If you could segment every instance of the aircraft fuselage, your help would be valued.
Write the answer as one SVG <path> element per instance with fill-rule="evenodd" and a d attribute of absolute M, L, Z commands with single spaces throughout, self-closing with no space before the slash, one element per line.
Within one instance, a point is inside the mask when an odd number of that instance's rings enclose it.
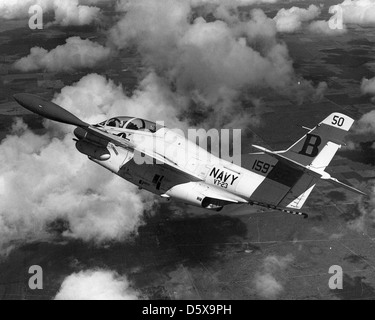
<path fill-rule="evenodd" d="M 80 139 L 77 143 L 77 149 L 82 153 L 88 155 L 89 159 L 141 188 L 163 197 L 179 200 L 186 203 L 211 209 L 221 209 L 225 204 L 234 203 L 248 203 L 252 194 L 264 179 L 262 175 L 252 172 L 215 156 L 184 137 L 167 128 L 161 128 L 155 133 L 124 129 L 123 128 L 104 128 L 113 134 L 122 135 L 137 147 L 138 153 L 108 143 L 106 148 L 100 147 L 82 135 L 76 134 Z M 141 155 L 143 150 L 148 154 L 153 153 L 161 156 L 165 159 L 173 159 L 174 164 L 183 170 L 183 173 L 161 163 L 159 164 L 145 155 Z M 207 200 L 209 193 L 220 196 L 221 201 Z"/>

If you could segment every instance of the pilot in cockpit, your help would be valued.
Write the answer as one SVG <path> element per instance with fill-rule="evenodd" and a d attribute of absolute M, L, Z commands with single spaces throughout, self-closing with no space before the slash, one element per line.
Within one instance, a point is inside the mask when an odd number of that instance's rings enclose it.
<path fill-rule="evenodd" d="M 139 130 L 139 129 L 138 127 L 135 123 L 131 122 L 127 125 L 127 129 L 134 130 Z"/>
<path fill-rule="evenodd" d="M 155 133 L 156 131 L 156 125 L 155 124 L 151 124 L 149 128 L 149 130 L 151 133 Z"/>
<path fill-rule="evenodd" d="M 110 119 L 107 124 L 107 126 L 116 127 L 118 128 L 121 127 L 121 121 L 119 119 L 115 118 L 114 119 Z"/>

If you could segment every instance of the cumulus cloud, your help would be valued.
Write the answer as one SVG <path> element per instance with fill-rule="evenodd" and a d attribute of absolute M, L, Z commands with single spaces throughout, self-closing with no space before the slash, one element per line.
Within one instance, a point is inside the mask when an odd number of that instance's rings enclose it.
<path fill-rule="evenodd" d="M 357 134 L 371 133 L 375 133 L 375 110 L 373 110 L 363 115 L 356 123 L 354 129 Z M 368 79 L 364 78 L 361 83 L 361 90 L 362 94 L 368 95 L 372 97 L 372 101 L 375 101 L 375 78 Z"/>
<path fill-rule="evenodd" d="M 374 78 L 368 79 L 364 78 L 362 81 L 361 86 L 361 90 L 363 94 L 367 94 L 370 95 L 375 96 L 375 76 Z"/>
<path fill-rule="evenodd" d="M 246 44 L 246 38 L 239 36 L 234 36 L 230 27 L 223 21 L 206 22 L 203 18 L 197 18 L 193 24 L 188 23 L 188 17 L 190 13 L 190 8 L 184 1 L 163 1 L 162 3 L 144 0 L 144 6 L 136 4 L 128 9 L 127 16 L 111 31 L 111 40 L 121 48 L 135 43 L 144 55 L 146 62 L 157 70 L 165 71 L 171 79 L 175 78 L 179 88 L 193 91 L 198 88 L 200 92 L 204 91 L 206 97 L 213 96 L 215 91 L 225 88 L 237 88 L 247 83 L 253 84 L 257 83 L 262 84 L 265 80 L 260 71 L 267 68 L 272 69 L 272 65 L 278 63 L 277 58 L 283 59 L 279 63 L 280 72 L 286 74 L 290 71 L 291 63 L 288 59 L 285 46 L 276 44 L 271 47 L 275 50 L 273 58 L 271 50 L 268 59 L 264 59 L 261 54 Z M 145 16 L 150 17 L 145 24 Z M 283 62 L 285 67 L 280 66 Z"/>
<path fill-rule="evenodd" d="M 23 18 L 28 16 L 28 10 L 32 5 L 39 4 L 39 1 L 35 0 L 6 0 L 8 1 L 2 0 L 4 1 L 0 1 L 0 18 L 7 19 Z"/>
<path fill-rule="evenodd" d="M 267 53 L 266 58 L 246 44 L 246 38 L 235 38 L 225 22 L 217 21 L 208 24 L 203 18 L 198 18 L 180 41 L 181 51 L 181 55 L 175 72 L 178 73 L 177 83 L 179 88 L 186 90 L 193 88 L 198 88 L 208 100 L 215 102 L 216 92 L 226 88 L 236 90 L 246 85 L 253 86 L 270 86 L 275 88 L 284 85 L 275 79 L 279 76 L 288 78 L 292 70 L 286 47 L 280 44 L 275 44 Z M 274 77 L 269 76 L 271 72 L 275 72 Z"/>
<path fill-rule="evenodd" d="M 371 133 L 375 133 L 375 110 L 373 110 L 363 115 L 356 124 L 354 129 L 357 134 Z"/>
<path fill-rule="evenodd" d="M 283 257 L 272 255 L 265 258 L 263 263 L 262 270 L 255 274 L 254 282 L 256 290 L 259 296 L 263 298 L 270 299 L 275 299 L 281 294 L 284 289 L 284 273 L 289 264 L 293 262 L 294 258 L 291 254 Z"/>
<path fill-rule="evenodd" d="M 278 12 L 274 18 L 278 32 L 288 33 L 292 33 L 297 31 L 301 29 L 303 22 L 307 22 L 312 20 L 318 17 L 321 13 L 321 9 L 315 5 L 311 5 L 306 9 L 297 7 L 293 7 L 289 9 L 282 9 Z"/>
<path fill-rule="evenodd" d="M 291 59 L 286 44 L 278 40 L 274 21 L 266 16 L 262 10 L 252 10 L 248 18 L 243 20 L 235 13 L 233 14 L 226 9 L 219 10 L 215 8 L 213 12 L 220 20 L 210 22 L 199 16 L 192 21 L 192 5 L 188 1 L 170 0 L 160 1 L 142 0 L 140 1 L 126 1 L 126 14 L 110 32 L 110 43 L 121 49 L 135 46 L 142 56 L 145 65 L 171 86 L 177 95 L 188 97 L 191 101 L 189 109 L 194 109 L 194 113 L 203 114 L 203 118 L 214 118 L 220 115 L 222 117 L 213 121 L 214 125 L 221 125 L 226 122 L 225 116 L 237 114 L 242 120 L 247 112 L 238 107 L 240 98 L 253 95 L 261 88 L 270 88 L 276 91 L 293 96 L 296 92 L 301 93 L 302 86 L 298 86 Z M 192 111 L 186 110 L 185 115 Z"/>
<path fill-rule="evenodd" d="M 77 152 L 72 141 L 73 135 L 67 135 L 62 139 L 54 138 L 49 135 L 37 136 L 27 129 L 19 131 L 19 136 L 15 135 L 9 136 L 0 144 L 2 167 L 0 171 L 0 179 L 3 186 L 0 196 L 2 205 L 0 211 L 0 242 L 4 247 L 12 241 L 40 240 L 48 237 L 48 226 L 56 220 L 61 219 L 68 222 L 69 227 L 63 231 L 63 236 L 98 242 L 113 240 L 122 240 L 134 232 L 140 223 L 142 214 L 146 208 L 142 196 L 135 187 L 108 173 L 104 169 L 100 170 L 85 157 Z"/>
<path fill-rule="evenodd" d="M 100 12 L 100 8 L 96 7 L 80 5 L 78 0 L 68 0 L 70 1 L 62 0 L 54 0 L 55 23 L 64 26 L 79 26 L 91 24 L 99 19 Z"/>
<path fill-rule="evenodd" d="M 66 44 L 61 45 L 50 51 L 44 49 L 39 47 L 35 47 L 30 50 L 30 55 L 19 60 L 14 63 L 14 68 L 21 71 L 26 72 L 41 70 L 45 70 L 51 72 L 67 72 L 82 68 L 90 68 L 96 66 L 110 57 L 111 53 L 111 49 L 104 47 L 97 43 L 93 42 L 88 39 L 84 40 L 79 37 L 71 37 L 66 40 Z"/>
<path fill-rule="evenodd" d="M 343 22 L 346 24 L 350 24 L 350 23 L 362 25 L 375 25 L 375 0 L 346 0 L 336 6 L 342 10 Z"/>
<path fill-rule="evenodd" d="M 145 211 L 152 212 L 154 204 L 153 194 L 139 191 L 135 186 L 93 163 L 75 149 L 71 127 L 46 120 L 45 125 L 49 130 L 45 135 L 37 135 L 31 132 L 23 122 L 18 119 L 10 134 L 0 143 L 0 160 L 2 164 L 0 171 L 0 253 L 5 253 L 14 243 L 52 238 L 51 227 L 56 220 L 65 221 L 65 226 L 61 232 L 64 237 L 99 243 L 110 241 L 123 241 L 136 232 Z M 89 75 L 76 84 L 63 89 L 54 101 L 90 122 L 101 121 L 113 115 L 150 115 L 153 110 L 159 109 L 160 116 L 168 112 L 163 99 L 152 80 L 145 81 L 132 97 L 126 97 L 121 87 L 97 75 Z"/>
<path fill-rule="evenodd" d="M 90 74 L 84 77 L 74 85 L 63 88 L 60 95 L 55 98 L 54 102 L 62 106 L 82 119 L 90 123 L 97 123 L 114 116 L 122 115 L 139 117 L 156 121 L 164 121 L 170 127 L 182 127 L 185 125 L 177 119 L 178 110 L 175 106 L 180 104 L 175 95 L 171 94 L 169 88 L 157 77 L 155 73 L 149 73 L 139 84 L 130 97 L 125 94 L 121 85 L 117 85 L 111 80 L 97 74 Z M 61 130 L 68 127 L 55 123 L 51 123 L 48 125 L 58 126 Z"/>
<path fill-rule="evenodd" d="M 0 2 L 0 18 L 6 19 L 25 18 L 29 16 L 29 8 L 34 5 L 39 5 L 45 12 L 54 11 L 55 15 L 55 19 L 54 23 L 64 26 L 80 26 L 93 23 L 100 18 L 100 8 L 92 6 L 80 5 L 78 0 L 8 0 Z"/>
<path fill-rule="evenodd" d="M 55 298 L 55 300 L 137 300 L 141 294 L 133 289 L 125 276 L 120 276 L 115 272 L 104 270 L 89 270 L 73 274 L 65 278 L 58 293 Z"/>

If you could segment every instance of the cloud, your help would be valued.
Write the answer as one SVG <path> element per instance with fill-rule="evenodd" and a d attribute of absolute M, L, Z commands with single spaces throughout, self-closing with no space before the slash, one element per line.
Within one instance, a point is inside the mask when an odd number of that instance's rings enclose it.
<path fill-rule="evenodd" d="M 100 12 L 100 8 L 96 7 L 79 5 L 79 0 L 68 0 L 70 1 L 63 0 L 54 0 L 55 21 L 53 22 L 62 26 L 78 26 L 87 25 L 99 20 Z"/>
<path fill-rule="evenodd" d="M 54 23 L 63 26 L 80 26 L 94 23 L 100 19 L 100 8 L 91 6 L 81 5 L 79 4 L 79 0 L 9 0 L 0 2 L 0 17 L 4 19 L 12 19 L 29 17 L 29 8 L 34 5 L 38 5 L 42 8 L 44 12 L 54 11 L 55 17 Z"/>
<path fill-rule="evenodd" d="M 55 298 L 55 300 L 137 300 L 141 294 L 133 289 L 125 276 L 120 276 L 115 272 L 103 270 L 88 270 L 73 274 L 65 278 L 58 293 Z"/>
<path fill-rule="evenodd" d="M 221 21 L 216 21 L 209 24 L 202 18 L 196 20 L 189 30 L 184 34 L 179 43 L 181 50 L 180 62 L 176 62 L 177 84 L 179 88 L 185 91 L 191 88 L 198 88 L 209 101 L 216 102 L 216 93 L 225 88 L 236 90 L 240 89 L 244 86 L 267 86 L 276 87 L 283 85 L 275 79 L 279 76 L 284 76 L 289 77 L 291 72 L 291 62 L 288 58 L 287 51 L 284 45 L 280 44 L 275 44 L 267 53 L 266 57 L 262 56 L 259 52 L 247 45 L 245 38 L 238 38 L 234 37 L 231 31 L 225 23 Z M 271 69 L 277 76 L 270 77 Z"/>
<path fill-rule="evenodd" d="M 61 45 L 50 51 L 44 49 L 39 47 L 35 47 L 30 50 L 30 55 L 17 61 L 13 65 L 15 69 L 25 72 L 40 70 L 45 70 L 49 72 L 68 72 L 82 68 L 91 68 L 96 66 L 110 57 L 111 53 L 111 49 L 104 47 L 97 43 L 93 42 L 88 39 L 84 40 L 79 37 L 71 37 L 66 40 L 66 44 Z"/>
<path fill-rule="evenodd" d="M 38 136 L 27 130 L 21 130 L 19 136 L 13 135 L 6 138 L 0 145 L 2 163 L 4 163 L 0 171 L 0 179 L 4 187 L 1 191 L 0 197 L 2 205 L 0 211 L 0 243 L 6 245 L 13 241 L 39 240 L 48 237 L 48 225 L 58 219 L 62 219 L 68 222 L 69 228 L 63 231 L 63 236 L 77 238 L 98 243 L 110 240 L 123 240 L 136 230 L 141 221 L 141 217 L 147 206 L 143 202 L 142 196 L 135 187 L 106 171 L 95 166 L 85 157 L 77 152 L 72 141 L 73 135 L 66 135 L 62 140 L 48 135 Z"/>
<path fill-rule="evenodd" d="M 362 81 L 361 86 L 361 91 L 363 94 L 367 94 L 370 95 L 375 96 L 375 77 L 371 79 L 366 79 L 365 77 Z"/>
<path fill-rule="evenodd" d="M 43 7 L 45 7 L 43 2 L 36 0 L 6 0 L 8 1 L 3 0 L 5 1 L 0 1 L 0 18 L 12 20 L 10 19 L 23 18 L 24 18 L 28 16 L 28 11 L 31 6 L 36 4 L 43 5 Z"/>
<path fill-rule="evenodd" d="M 342 9 L 343 20 L 344 24 L 350 24 L 350 23 L 362 25 L 375 25 L 375 0 L 346 0 L 337 6 Z"/>
<path fill-rule="evenodd" d="M 362 115 L 362 116 L 356 123 L 354 129 L 355 133 L 359 134 L 370 133 L 375 133 L 375 110 L 374 110 Z M 372 96 L 372 101 L 375 101 L 375 77 L 370 79 L 364 78 L 361 83 L 361 90 L 362 94 Z"/>
<path fill-rule="evenodd" d="M 274 18 L 275 22 L 276 20 L 276 25 L 278 32 L 287 33 L 292 33 L 297 31 L 301 29 L 303 21 L 304 22 L 310 21 L 316 18 L 321 14 L 321 9 L 315 5 L 311 5 L 306 9 L 297 7 L 293 7 L 289 9 L 280 9 Z"/>
<path fill-rule="evenodd" d="M 73 128 L 47 120 L 44 125 L 49 129 L 47 134 L 37 135 L 30 131 L 22 121 L 18 119 L 10 133 L 0 144 L 0 160 L 2 164 L 0 171 L 0 253 L 6 253 L 14 244 L 53 238 L 54 234 L 51 229 L 55 221 L 65 221 L 65 227 L 60 231 L 63 237 L 78 239 L 99 244 L 110 241 L 123 241 L 135 233 L 142 222 L 143 213 L 154 211 L 154 197 L 151 193 L 139 191 L 137 187 L 93 163 L 75 149 L 72 132 Z M 85 119 L 95 123 L 114 115 L 144 115 L 158 109 L 159 114 L 168 113 L 168 106 L 164 109 L 164 100 L 152 80 L 144 81 L 133 97 L 126 97 L 121 87 L 97 75 L 89 75 L 74 85 L 65 88 L 53 100 Z"/>
<path fill-rule="evenodd" d="M 374 110 L 365 114 L 359 119 L 354 128 L 355 132 L 355 133 L 359 134 L 370 133 L 375 133 L 375 110 Z"/>
<path fill-rule="evenodd" d="M 193 20 L 192 4 L 188 1 L 170 0 L 161 1 L 141 0 L 141 1 L 126 1 L 126 15 L 110 30 L 109 43 L 120 49 L 136 47 L 143 59 L 144 65 L 166 83 L 176 95 L 187 98 L 191 101 L 183 114 L 188 117 L 193 114 L 209 120 L 211 126 L 221 126 L 228 123 L 228 118 L 233 119 L 233 114 L 238 116 L 236 123 L 247 117 L 250 124 L 254 109 L 252 102 L 260 88 L 267 88 L 291 96 L 309 94 L 314 90 L 310 83 L 304 82 L 305 86 L 298 86 L 298 82 L 286 44 L 277 39 L 275 22 L 266 16 L 262 10 L 252 10 L 247 19 L 241 19 L 237 13 L 222 7 L 214 8 L 212 12 L 222 20 L 208 21 L 199 16 Z M 245 110 L 244 100 L 248 102 L 249 107 Z"/>
<path fill-rule="evenodd" d="M 256 290 L 259 296 L 263 298 L 270 299 L 275 299 L 281 294 L 284 289 L 283 285 L 285 281 L 283 273 L 288 266 L 295 258 L 290 254 L 283 257 L 276 256 L 274 255 L 266 257 L 263 262 L 262 270 L 255 274 L 254 282 Z"/>
<path fill-rule="evenodd" d="M 331 28 L 328 21 L 320 20 L 316 21 L 312 21 L 308 27 L 308 31 L 312 33 L 326 35 L 331 36 L 335 36 L 344 34 L 348 31 L 345 25 L 343 25 L 343 29 L 335 29 Z"/>
<path fill-rule="evenodd" d="M 62 106 L 82 119 L 90 123 L 97 123 L 112 117 L 121 115 L 139 117 L 155 121 L 164 121 L 167 126 L 174 128 L 184 127 L 184 124 L 177 119 L 178 110 L 177 106 L 182 103 L 176 99 L 175 95 L 171 94 L 169 89 L 165 84 L 155 73 L 149 73 L 138 85 L 130 98 L 126 95 L 121 85 L 117 85 L 111 80 L 97 74 L 90 74 L 84 77 L 74 85 L 63 88 L 60 95 L 55 98 L 54 102 Z M 66 126 L 55 123 L 50 123 L 51 126 L 56 126 L 63 130 Z"/>

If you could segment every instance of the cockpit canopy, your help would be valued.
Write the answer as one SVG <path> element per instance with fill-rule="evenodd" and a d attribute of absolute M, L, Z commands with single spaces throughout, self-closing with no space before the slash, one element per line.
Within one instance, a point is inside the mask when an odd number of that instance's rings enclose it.
<path fill-rule="evenodd" d="M 98 124 L 100 126 L 107 126 L 116 128 L 120 128 L 134 130 L 139 130 L 154 133 L 161 128 L 163 128 L 163 126 L 153 122 L 139 118 L 130 117 L 126 117 L 122 116 L 123 117 L 115 117 Z"/>

